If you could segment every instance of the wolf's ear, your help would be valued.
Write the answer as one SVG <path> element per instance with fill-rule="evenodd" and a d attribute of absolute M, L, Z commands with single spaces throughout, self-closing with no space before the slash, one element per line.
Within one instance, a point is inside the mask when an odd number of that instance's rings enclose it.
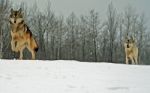
<path fill-rule="evenodd" d="M 126 35 L 123 40 L 124 43 L 126 43 L 128 39 L 128 37 Z"/>
<path fill-rule="evenodd" d="M 132 36 L 130 36 L 132 41 L 133 39 L 134 41 L 134 37 Z"/>
<path fill-rule="evenodd" d="M 127 40 L 129 39 L 128 34 L 127 32 L 124 39 Z"/>
<path fill-rule="evenodd" d="M 12 14 L 13 12 L 13 8 L 12 7 L 10 11 L 11 11 Z"/>
<path fill-rule="evenodd" d="M 126 41 L 128 38 L 128 36 L 126 36 L 125 39 Z"/>
<path fill-rule="evenodd" d="M 22 11 L 21 7 L 18 11 L 20 14 Z"/>
<path fill-rule="evenodd" d="M 133 36 L 131 36 L 131 39 L 134 44 L 135 40 Z"/>
<path fill-rule="evenodd" d="M 128 36 L 125 36 L 125 42 L 130 39 L 129 38 Z"/>

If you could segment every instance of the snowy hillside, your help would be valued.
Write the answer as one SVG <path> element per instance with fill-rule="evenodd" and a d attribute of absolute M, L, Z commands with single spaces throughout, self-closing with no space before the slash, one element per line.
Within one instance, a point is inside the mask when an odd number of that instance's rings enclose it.
<path fill-rule="evenodd" d="M 16 60 L 18 61 L 12 60 L 1 60 L 0 63 L 0 93 L 150 93 L 150 66 L 141 66 L 117 64 L 103 63 L 91 63 L 72 61 L 32 61 L 26 60 L 22 61 Z"/>

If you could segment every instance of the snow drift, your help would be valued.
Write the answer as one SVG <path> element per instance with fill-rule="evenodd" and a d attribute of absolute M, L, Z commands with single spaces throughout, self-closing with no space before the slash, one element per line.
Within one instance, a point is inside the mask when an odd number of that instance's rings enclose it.
<path fill-rule="evenodd" d="M 100 63 L 76 62 L 78 61 L 45 61 L 17 60 L 1 60 L 0 63 L 0 93 L 150 93 L 150 66 L 127 65 L 122 64 Z"/>

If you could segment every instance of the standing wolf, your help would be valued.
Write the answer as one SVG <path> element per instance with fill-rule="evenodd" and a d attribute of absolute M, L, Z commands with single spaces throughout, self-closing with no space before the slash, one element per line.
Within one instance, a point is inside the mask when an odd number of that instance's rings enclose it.
<path fill-rule="evenodd" d="M 127 36 L 124 44 L 126 57 L 126 64 L 128 64 L 129 58 L 132 62 L 132 64 L 138 64 L 138 60 L 137 62 L 138 58 L 138 49 L 136 45 L 135 41 L 132 36 L 131 38 L 130 36 L 130 40 Z"/>
<path fill-rule="evenodd" d="M 12 51 L 16 52 L 20 52 L 20 56 L 19 59 L 23 59 L 23 50 L 26 48 L 30 51 L 32 55 L 32 59 L 35 59 L 35 52 L 39 51 L 38 50 L 38 46 L 36 40 L 33 38 L 32 33 L 29 29 L 27 25 L 25 23 L 23 19 L 23 14 L 21 8 L 18 11 L 11 9 L 10 19 L 11 33 L 11 47 Z"/>

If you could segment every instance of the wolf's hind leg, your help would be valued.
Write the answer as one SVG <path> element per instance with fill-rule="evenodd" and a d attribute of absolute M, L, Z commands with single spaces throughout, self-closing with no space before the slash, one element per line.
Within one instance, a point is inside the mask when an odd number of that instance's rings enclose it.
<path fill-rule="evenodd" d="M 135 64 L 134 58 L 132 57 L 130 57 L 130 58 L 132 62 L 132 64 Z"/>
<path fill-rule="evenodd" d="M 24 50 L 26 46 L 25 45 L 21 47 L 20 50 L 20 55 L 19 59 L 22 60 L 23 58 L 23 50 Z"/>
<path fill-rule="evenodd" d="M 36 59 L 35 58 L 35 51 L 33 49 L 31 52 L 32 56 L 32 60 Z"/>
<path fill-rule="evenodd" d="M 36 59 L 35 58 L 35 53 L 34 49 L 33 49 L 29 46 L 27 47 L 29 51 L 30 51 L 32 56 L 32 60 Z"/>

